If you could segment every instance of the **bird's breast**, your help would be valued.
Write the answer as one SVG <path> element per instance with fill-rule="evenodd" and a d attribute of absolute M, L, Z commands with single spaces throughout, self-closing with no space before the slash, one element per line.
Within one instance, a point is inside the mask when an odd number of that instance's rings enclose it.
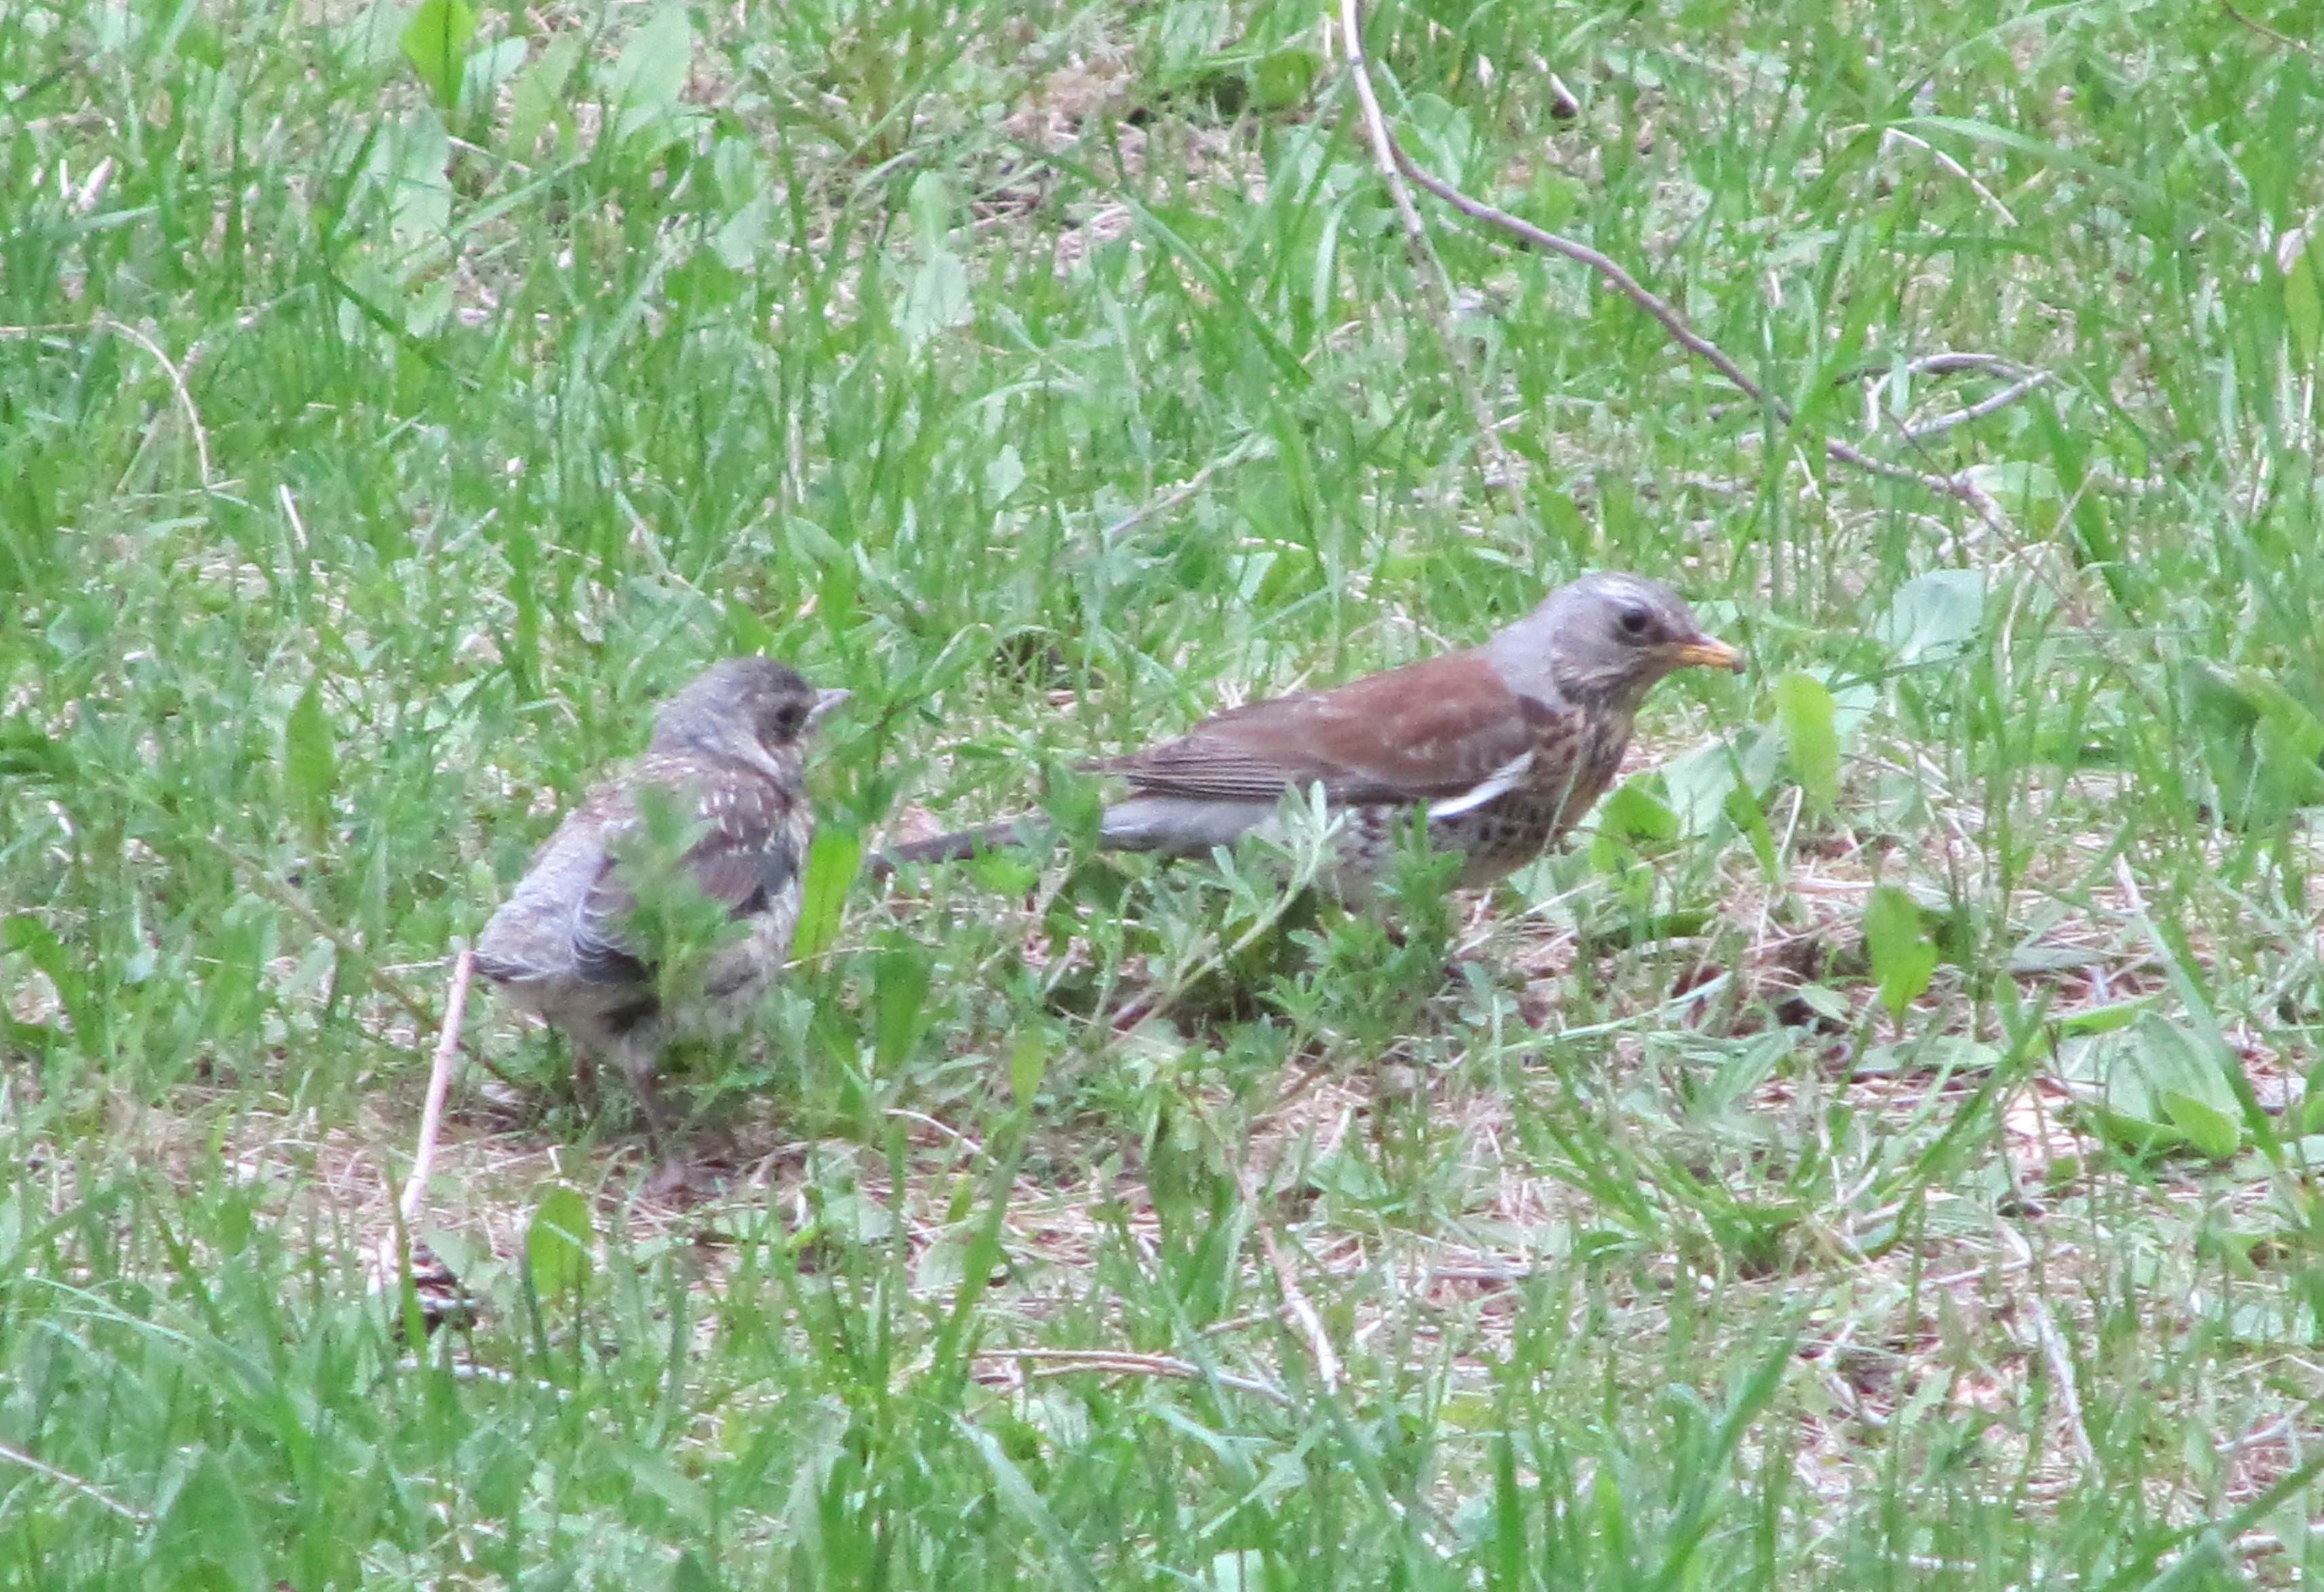
<path fill-rule="evenodd" d="M 1577 818 L 1609 786 L 1625 754 L 1632 726 L 1628 715 L 1521 698 L 1521 711 L 1534 742 L 1534 757 L 1526 780 L 1535 797 L 1554 797 L 1564 805 L 1566 823 Z"/>

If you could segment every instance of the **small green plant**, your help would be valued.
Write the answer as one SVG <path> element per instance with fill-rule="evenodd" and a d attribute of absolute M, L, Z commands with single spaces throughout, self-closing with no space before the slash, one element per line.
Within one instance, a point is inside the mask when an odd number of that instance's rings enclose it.
<path fill-rule="evenodd" d="M 1618 261 L 1770 392 L 1748 401 L 1568 254 L 1514 247 L 1416 187 L 1414 240 L 1355 106 L 1346 41 L 1309 0 L 794 0 L 783 5 L 23 5 L 0 27 L 0 1584 L 78 1587 L 840 1585 L 1756 1588 L 2264 1586 L 2313 1579 L 2323 992 L 2313 922 L 2324 659 L 2317 653 L 2319 116 L 2310 6 L 1372 5 L 1363 42 L 1383 118 L 1429 171 Z M 515 1018 L 477 989 L 437 1165 L 412 1227 L 479 1302 L 473 1324 L 411 1342 L 367 1275 L 420 1111 L 449 952 L 473 939 L 558 810 L 641 736 L 659 684 L 742 650 L 857 692 L 810 768 L 819 822 L 793 966 L 730 1051 L 698 1206 L 647 1199 L 632 1143 L 531 1110 Z M 1307 892 L 1327 815 L 1215 863 L 1093 857 L 1098 780 L 1048 776 L 1244 702 L 1471 645 L 1588 566 L 1671 577 L 1754 672 L 1669 682 L 1646 705 L 1623 780 L 1567 846 L 1480 899 L 1416 850 L 1363 912 Z M 1065 842 L 875 887 L 859 863 L 890 837 L 1047 804 Z M 731 931 L 708 902 L 647 888 L 627 926 L 678 990 Z M 643 824 L 643 863 L 690 843 L 668 813 Z"/>

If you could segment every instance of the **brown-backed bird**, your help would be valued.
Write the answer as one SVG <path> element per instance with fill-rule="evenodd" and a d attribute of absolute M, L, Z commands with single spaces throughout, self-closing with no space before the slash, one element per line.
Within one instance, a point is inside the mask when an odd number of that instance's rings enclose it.
<path fill-rule="evenodd" d="M 1208 718 L 1182 737 L 1086 767 L 1126 779 L 1130 794 L 1106 806 L 1098 833 L 1103 847 L 1202 855 L 1252 833 L 1277 833 L 1284 794 L 1320 787 L 1325 803 L 1343 818 L 1335 838 L 1332 881 L 1342 894 L 1360 897 L 1393 857 L 1398 828 L 1422 808 L 1434 845 L 1462 854 L 1461 887 L 1489 885 L 1541 853 L 1587 812 L 1615 777 L 1646 693 L 1665 676 L 1686 666 L 1740 669 L 1741 654 L 1703 633 L 1685 602 L 1665 584 L 1635 575 L 1601 572 L 1567 584 L 1479 648 L 1422 660 L 1334 687 L 1259 701 Z M 874 868 L 950 860 L 1038 837 L 1039 820 L 1018 819 L 894 847 Z"/>

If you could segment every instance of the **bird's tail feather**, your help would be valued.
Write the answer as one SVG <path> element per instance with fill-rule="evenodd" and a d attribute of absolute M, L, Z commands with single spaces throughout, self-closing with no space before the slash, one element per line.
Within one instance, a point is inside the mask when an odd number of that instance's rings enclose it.
<path fill-rule="evenodd" d="M 1055 834 L 1047 820 L 1035 814 L 897 845 L 872 854 L 864 866 L 873 878 L 886 878 L 902 866 L 961 860 L 983 852 L 1010 848 L 1046 851 L 1055 844 Z"/>

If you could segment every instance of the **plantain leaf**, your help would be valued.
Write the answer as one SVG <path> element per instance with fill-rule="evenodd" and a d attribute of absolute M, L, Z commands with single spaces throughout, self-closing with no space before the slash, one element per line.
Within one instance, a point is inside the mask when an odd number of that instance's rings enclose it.
<path fill-rule="evenodd" d="M 1898 589 L 1887 610 L 1873 622 L 1872 634 L 1890 649 L 1897 663 L 1907 666 L 1926 660 L 1951 660 L 1978 635 L 1983 622 L 1987 594 L 1987 577 L 1981 570 L 1944 569 L 1919 575 Z"/>
<path fill-rule="evenodd" d="M 1794 671 L 1783 676 L 1775 686 L 1775 708 L 1790 765 L 1812 808 L 1827 815 L 1836 807 L 1840 792 L 1840 751 L 1834 696 L 1822 682 L 1805 673 Z"/>
<path fill-rule="evenodd" d="M 448 114 L 457 108 L 465 68 L 464 52 L 476 32 L 476 16 L 466 0 L 421 0 L 401 40 L 402 51 L 438 105 Z"/>
<path fill-rule="evenodd" d="M 559 1185 L 542 1197 L 527 1231 L 525 1256 L 536 1299 L 576 1298 L 588 1283 L 592 1268 L 593 1230 L 591 1212 L 586 1199 L 576 1189 Z"/>
<path fill-rule="evenodd" d="M 1928 988 L 1938 959 L 1938 949 L 1923 925 L 1921 911 L 1905 890 L 1885 883 L 1874 888 L 1866 907 L 1864 924 L 1867 950 L 1878 987 L 1879 998 L 1895 1020 L 1901 1022 L 1904 1009 Z"/>

